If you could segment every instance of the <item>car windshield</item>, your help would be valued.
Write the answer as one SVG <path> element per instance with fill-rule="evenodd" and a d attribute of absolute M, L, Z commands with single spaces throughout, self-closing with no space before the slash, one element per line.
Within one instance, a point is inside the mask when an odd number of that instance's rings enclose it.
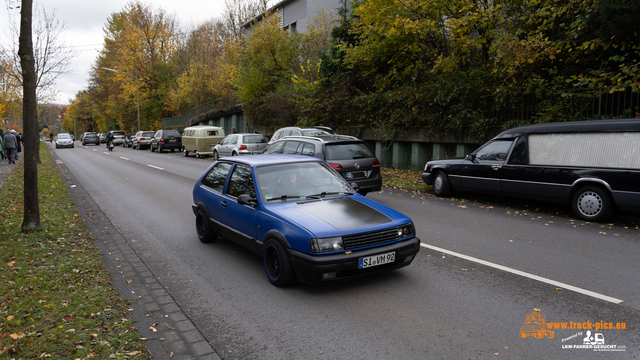
<path fill-rule="evenodd" d="M 365 158 L 371 158 L 375 156 L 371 150 L 363 143 L 338 143 L 334 144 L 327 144 L 325 148 L 326 156 L 326 161 L 333 160 L 345 160 Z"/>
<path fill-rule="evenodd" d="M 316 136 L 327 135 L 331 135 L 330 133 L 323 130 L 317 129 L 313 129 L 311 130 L 300 130 L 303 136 Z"/>
<path fill-rule="evenodd" d="M 69 134 L 59 134 L 58 137 L 58 139 L 69 139 L 71 138 Z"/>
<path fill-rule="evenodd" d="M 353 190 L 347 182 L 327 164 L 323 162 L 306 162 L 302 163 L 291 163 L 258 167 L 256 170 L 256 175 L 261 197 L 264 203 L 282 202 L 290 200 L 305 199 L 315 199 L 326 196 L 341 194 L 353 194 Z"/>
<path fill-rule="evenodd" d="M 243 138 L 243 143 L 248 144 L 262 143 L 266 143 L 269 141 L 268 140 L 265 136 L 261 135 L 245 135 Z"/>

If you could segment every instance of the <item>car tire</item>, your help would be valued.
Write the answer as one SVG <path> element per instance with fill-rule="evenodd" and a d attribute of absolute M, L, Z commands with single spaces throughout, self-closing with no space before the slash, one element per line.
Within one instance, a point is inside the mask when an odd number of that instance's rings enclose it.
<path fill-rule="evenodd" d="M 219 159 L 219 156 L 217 151 L 215 149 L 213 155 L 213 160 L 216 161 Z"/>
<path fill-rule="evenodd" d="M 159 145 L 158 145 L 157 149 L 160 154 L 163 150 L 163 147 Z"/>
<path fill-rule="evenodd" d="M 443 197 L 448 197 L 451 193 L 451 186 L 447 174 L 442 171 L 437 171 L 433 183 L 433 190 L 435 195 Z"/>
<path fill-rule="evenodd" d="M 150 148 L 151 152 L 155 152 L 155 150 L 153 146 L 151 144 Z"/>
<path fill-rule="evenodd" d="M 288 254 L 282 245 L 276 239 L 269 239 L 264 246 L 263 255 L 263 260 L 267 276 L 272 285 L 279 287 L 284 287 L 292 284 L 297 281 L 291 261 Z"/>
<path fill-rule="evenodd" d="M 234 156 L 238 156 L 239 155 L 235 152 L 231 152 L 233 153 L 230 155 Z"/>
<path fill-rule="evenodd" d="M 196 228 L 197 234 L 199 238 L 202 243 L 210 243 L 216 240 L 218 236 L 213 229 L 205 212 L 200 208 L 196 214 Z"/>
<path fill-rule="evenodd" d="M 610 217 L 614 210 L 614 203 L 609 192 L 598 186 L 585 186 L 575 191 L 572 201 L 573 212 L 580 218 L 587 221 L 600 222 L 604 221 Z"/>

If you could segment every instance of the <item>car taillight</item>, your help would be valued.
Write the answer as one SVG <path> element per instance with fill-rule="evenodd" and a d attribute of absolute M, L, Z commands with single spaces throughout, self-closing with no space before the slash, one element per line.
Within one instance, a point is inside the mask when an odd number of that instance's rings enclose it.
<path fill-rule="evenodd" d="M 380 167 L 380 161 L 376 159 L 377 160 L 372 161 L 371 163 L 371 167 Z"/>
<path fill-rule="evenodd" d="M 162 136 L 159 141 L 159 142 L 164 143 L 164 139 Z"/>
<path fill-rule="evenodd" d="M 343 167 L 339 164 L 331 163 L 329 163 L 330 166 L 336 170 L 341 170 L 342 168 Z"/>
<path fill-rule="evenodd" d="M 245 145 L 241 145 L 239 148 L 239 150 L 247 150 L 247 146 Z"/>
<path fill-rule="evenodd" d="M 145 140 L 145 138 L 143 137 L 141 137 L 140 140 Z"/>

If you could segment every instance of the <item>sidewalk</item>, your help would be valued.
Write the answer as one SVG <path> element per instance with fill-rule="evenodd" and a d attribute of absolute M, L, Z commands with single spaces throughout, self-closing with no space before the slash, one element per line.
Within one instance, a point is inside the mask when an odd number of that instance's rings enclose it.
<path fill-rule="evenodd" d="M 10 177 L 16 167 L 20 167 L 23 157 L 24 152 L 21 152 L 16 160 L 16 164 L 9 164 L 8 159 L 0 160 L 0 189 L 4 184 L 6 180 Z"/>
<path fill-rule="evenodd" d="M 221 359 L 205 338 L 186 315 L 123 236 L 119 232 L 65 165 L 58 157 L 50 144 L 46 145 L 62 177 L 67 184 L 71 196 L 78 210 L 89 230 L 96 246 L 102 254 L 105 265 L 110 273 L 113 285 L 123 297 L 129 301 L 131 310 L 130 315 L 134 321 L 139 336 L 145 339 L 145 344 L 156 359 L 185 360 L 190 359 L 217 360 Z M 12 164 L 8 164 L 8 160 L 0 160 L 0 189 L 18 166 L 22 167 L 22 155 Z"/>

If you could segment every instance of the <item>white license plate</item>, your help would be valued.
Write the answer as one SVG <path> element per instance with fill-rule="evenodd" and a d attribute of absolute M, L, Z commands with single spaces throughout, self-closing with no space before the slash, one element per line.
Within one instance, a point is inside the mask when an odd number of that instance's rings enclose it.
<path fill-rule="evenodd" d="M 380 254 L 372 256 L 360 258 L 358 268 L 360 269 L 377 266 L 385 264 L 392 263 L 395 261 L 395 252 L 391 252 L 389 253 Z"/>
<path fill-rule="evenodd" d="M 168 141 L 171 143 L 173 143 L 177 141 L 173 139 Z"/>

